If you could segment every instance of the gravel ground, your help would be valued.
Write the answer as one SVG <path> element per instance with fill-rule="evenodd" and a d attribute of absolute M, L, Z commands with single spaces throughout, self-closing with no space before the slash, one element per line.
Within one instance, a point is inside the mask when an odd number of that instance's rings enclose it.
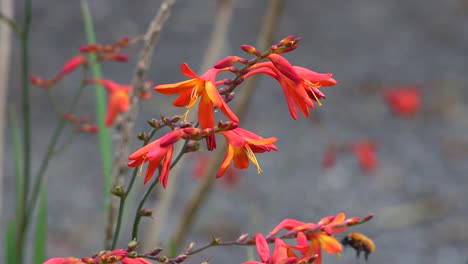
<path fill-rule="evenodd" d="M 287 1 L 276 35 L 276 40 L 291 34 L 303 37 L 299 49 L 286 56 L 295 64 L 305 66 L 320 72 L 332 72 L 340 84 L 326 90 L 327 98 L 323 107 L 311 113 L 311 117 L 294 121 L 289 115 L 281 88 L 275 83 L 265 78 L 260 83 L 243 126 L 261 135 L 278 137 L 279 152 L 257 155 L 265 173 L 257 176 L 254 169 L 243 171 L 241 180 L 235 187 L 227 188 L 218 183 L 205 206 L 189 237 L 189 241 L 208 241 L 212 233 L 228 240 L 244 232 L 267 232 L 284 218 L 316 221 L 323 216 L 343 211 L 350 215 L 377 214 L 374 220 L 355 229 L 366 233 L 374 239 L 378 249 L 370 258 L 370 263 L 465 263 L 468 259 L 468 204 L 464 199 L 468 184 L 468 125 L 466 100 L 468 41 L 468 1 L 461 0 L 431 1 L 383 1 L 361 0 L 300 1 Z M 100 248 L 103 216 L 101 211 L 102 185 L 99 157 L 95 148 L 97 141 L 93 135 L 80 135 L 54 162 L 48 171 L 50 185 L 49 256 L 88 255 Z M 197 69 L 208 41 L 216 9 L 214 1 L 178 1 L 155 53 L 149 77 L 159 83 L 180 81 L 179 63 L 187 62 Z M 79 1 L 42 0 L 34 2 L 32 34 L 31 67 L 33 74 L 51 77 L 84 40 Z M 158 8 L 160 1 L 90 0 L 98 38 L 101 42 L 111 42 L 124 35 L 134 36 L 142 32 Z M 371 175 L 363 174 L 352 155 L 340 156 L 336 167 L 325 172 L 319 168 L 323 152 L 328 143 L 348 142 L 368 138 L 378 140 L 379 169 Z M 254 44 L 267 1 L 237 0 L 225 54 L 241 54 L 237 47 L 245 43 Z M 33 147 L 33 170 L 37 169 L 53 126 L 56 121 L 50 101 L 42 89 L 34 89 L 32 93 Z M 423 92 L 423 108 L 413 119 L 399 119 L 392 116 L 382 97 L 384 87 L 419 84 Z M 239 263 L 246 258 L 246 250 L 221 248 L 200 254 L 191 264 L 210 257 L 212 263 Z M 175 223 L 195 183 L 188 165 L 178 187 L 178 195 L 169 217 L 169 223 Z M 138 128 L 144 128 L 144 120 L 164 114 L 172 102 L 161 96 L 143 103 Z M 5 192 L 7 213 L 12 213 L 13 167 L 11 140 L 7 140 Z M 8 101 L 19 104 L 19 47 L 16 42 Z M 103 76 L 125 83 L 132 77 L 131 65 L 107 64 Z M 79 78 L 74 75 L 67 78 L 56 92 L 57 100 L 67 103 Z M 360 263 L 348 249 L 340 259 L 328 255 L 325 263 Z M 88 91 L 79 107 L 83 114 L 93 114 L 93 91 Z M 169 235 L 174 225 L 169 224 L 164 234 Z"/>

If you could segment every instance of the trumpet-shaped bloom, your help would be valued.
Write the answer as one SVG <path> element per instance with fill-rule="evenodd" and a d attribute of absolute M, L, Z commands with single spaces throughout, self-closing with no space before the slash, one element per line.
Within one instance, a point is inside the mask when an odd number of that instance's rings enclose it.
<path fill-rule="evenodd" d="M 315 106 L 314 101 L 321 105 L 320 99 L 326 99 L 325 94 L 318 89 L 323 86 L 333 86 L 338 82 L 332 78 L 332 73 L 318 73 L 303 67 L 295 66 L 290 65 L 284 58 L 276 54 L 272 54 L 272 62 L 265 62 L 259 63 L 253 66 L 254 69 L 245 75 L 246 78 L 259 73 L 263 73 L 271 76 L 279 82 L 285 95 L 287 104 L 291 115 L 294 119 L 298 119 L 297 106 L 304 116 L 309 116 L 309 107 L 313 109 Z"/>
<path fill-rule="evenodd" d="M 139 166 L 148 161 L 148 166 L 145 177 L 144 181 L 145 185 L 151 178 L 158 167 L 162 162 L 162 166 L 159 180 L 162 184 L 164 188 L 166 188 L 169 174 L 173 151 L 174 149 L 173 144 L 182 138 L 185 134 L 183 130 L 177 129 L 150 143 L 141 148 L 130 155 L 128 165 L 130 167 L 135 167 Z"/>
<path fill-rule="evenodd" d="M 280 264 L 297 263 L 297 258 L 295 257 L 288 256 L 288 251 L 284 242 L 284 241 L 278 238 L 275 239 L 275 248 L 273 253 L 270 257 L 270 249 L 268 244 L 266 240 L 261 233 L 257 233 L 255 237 L 255 241 L 257 249 L 257 251 L 261 261 L 251 261 L 243 262 L 243 264 Z"/>
<path fill-rule="evenodd" d="M 216 106 L 223 112 L 225 116 L 235 122 L 239 122 L 238 118 L 227 105 L 218 91 L 215 84 L 216 80 L 216 75 L 223 69 L 210 69 L 202 75 L 199 76 L 189 68 L 187 64 L 183 63 L 181 67 L 182 73 L 187 76 L 193 78 L 188 80 L 172 84 L 164 84 L 156 86 L 154 90 L 167 95 L 180 94 L 173 102 L 174 106 L 181 107 L 185 107 L 189 109 L 194 106 L 200 96 L 200 101 L 198 111 L 198 119 L 202 128 L 207 128 L 215 126 L 214 110 L 214 106 Z"/>
<path fill-rule="evenodd" d="M 335 254 L 342 251 L 342 244 L 331 235 L 335 233 L 341 232 L 347 229 L 346 221 L 346 217 L 344 213 L 339 213 L 338 215 L 325 217 L 321 219 L 318 223 L 307 223 L 292 219 L 285 219 L 269 233 L 273 236 L 282 229 L 298 231 L 297 237 L 298 241 L 298 246 L 287 246 L 288 248 L 297 249 L 303 254 L 302 258 L 308 258 L 316 256 L 317 257 L 314 263 L 321 264 L 322 258 L 322 249 L 331 254 Z M 310 231 L 306 234 L 303 232 Z M 315 231 L 310 232 L 311 230 Z"/>
<path fill-rule="evenodd" d="M 106 126 L 108 127 L 112 126 L 114 122 L 117 115 L 125 112 L 129 109 L 130 103 L 129 93 L 132 88 L 132 85 L 125 85 L 119 84 L 113 81 L 105 79 L 90 79 L 89 82 L 99 84 L 105 87 L 108 93 L 109 97 L 107 112 L 106 116 L 105 121 Z"/>
<path fill-rule="evenodd" d="M 261 169 L 255 156 L 254 153 L 261 153 L 272 150 L 277 150 L 277 147 L 273 144 L 278 139 L 274 137 L 267 138 L 263 138 L 249 131 L 239 128 L 220 132 L 226 139 L 228 144 L 228 149 L 220 168 L 216 176 L 218 178 L 224 174 L 232 160 L 234 160 L 234 167 L 241 169 L 245 169 L 249 167 L 249 160 L 257 166 L 258 173 L 260 173 Z"/>

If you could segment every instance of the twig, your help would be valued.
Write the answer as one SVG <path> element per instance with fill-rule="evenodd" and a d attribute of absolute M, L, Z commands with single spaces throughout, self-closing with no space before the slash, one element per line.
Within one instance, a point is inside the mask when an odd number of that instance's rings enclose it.
<path fill-rule="evenodd" d="M 133 77 L 131 82 L 133 87 L 130 95 L 131 99 L 130 109 L 124 117 L 119 133 L 121 137 L 116 149 L 116 154 L 114 160 L 114 164 L 115 168 L 112 175 L 113 181 L 113 186 L 122 185 L 124 181 L 127 169 L 127 157 L 128 147 L 132 136 L 132 132 L 137 114 L 138 106 L 138 102 L 137 91 L 142 89 L 144 82 L 144 77 L 150 66 L 150 62 L 156 44 L 159 39 L 160 33 L 170 14 L 170 12 L 175 0 L 165 0 L 161 5 L 156 15 L 150 25 L 144 37 L 144 45 L 139 57 Z M 108 212 L 108 218 L 106 230 L 105 244 L 106 248 L 111 248 L 113 228 L 115 221 L 115 214 L 119 203 L 117 199 L 111 197 Z"/>
<path fill-rule="evenodd" d="M 219 57 L 222 49 L 225 45 L 226 36 L 232 20 L 233 7 L 232 6 L 232 0 L 218 0 L 219 6 L 217 11 L 215 20 L 213 23 L 214 27 L 210 37 L 210 41 L 205 53 L 204 60 L 201 67 L 201 71 L 205 70 L 215 63 L 217 58 Z M 158 215 L 158 220 L 151 223 L 147 233 L 152 235 L 147 236 L 142 244 L 142 248 L 148 248 L 158 243 L 158 238 L 165 225 L 172 201 L 177 188 L 177 180 L 182 171 L 182 167 L 178 166 L 171 170 L 171 176 L 169 180 L 170 181 L 165 191 L 161 194 L 159 202 L 153 207 L 153 211 Z M 193 120 L 196 116 L 196 111 L 190 111 L 188 119 Z"/>
<path fill-rule="evenodd" d="M 222 155 L 216 155 L 211 162 L 212 165 L 203 178 L 189 202 L 185 208 L 181 220 L 173 237 L 172 241 L 175 248 L 179 248 L 190 228 L 201 205 L 209 193 L 215 179 L 213 176 L 216 172 L 223 159 Z M 268 43 L 272 42 L 274 31 L 279 20 L 279 17 L 283 6 L 284 0 L 272 0 L 266 13 L 262 28 L 256 45 L 262 50 L 268 48 Z M 236 106 L 235 111 L 241 121 L 244 117 L 249 105 L 257 78 L 255 76 L 248 79 L 244 87 L 239 94 L 239 97 Z M 222 151 L 226 151 L 226 145 L 224 142 L 221 147 Z"/>

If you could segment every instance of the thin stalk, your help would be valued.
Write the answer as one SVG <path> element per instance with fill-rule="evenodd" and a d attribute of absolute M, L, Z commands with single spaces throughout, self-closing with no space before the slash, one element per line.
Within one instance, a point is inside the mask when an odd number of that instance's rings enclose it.
<path fill-rule="evenodd" d="M 115 228 L 113 235 L 113 238 L 111 248 L 112 250 L 115 249 L 118 241 L 123 221 L 123 215 L 125 207 L 125 203 L 130 192 L 134 184 L 136 177 L 138 174 L 139 169 L 138 167 L 134 169 L 128 185 L 123 196 L 121 197 L 120 198 L 120 202 L 118 212 L 117 220 Z M 152 129 L 148 137 L 144 142 L 143 146 L 147 145 L 156 133 L 157 129 Z"/>
<path fill-rule="evenodd" d="M 23 147 L 24 163 L 24 184 L 23 188 L 24 192 L 22 201 L 25 203 L 27 200 L 31 175 L 31 126 L 30 113 L 29 74 L 30 76 L 29 67 L 29 44 L 30 28 L 32 16 L 32 0 L 25 0 L 24 11 L 25 16 L 24 19 L 23 32 L 21 40 L 21 57 L 22 79 L 22 91 L 23 129 L 23 137 L 24 143 Z M 17 247 L 17 260 L 19 264 L 22 264 L 24 258 L 25 238 L 27 226 L 27 211 L 23 213 L 23 218 L 19 219 Z M 23 203 L 22 208 L 24 209 L 28 206 Z"/>
<path fill-rule="evenodd" d="M 96 118 L 99 129 L 98 134 L 100 153 L 103 168 L 104 182 L 104 205 L 107 216 L 108 205 L 111 199 L 110 195 L 112 183 L 112 153 L 111 142 L 109 129 L 105 126 L 106 99 L 106 95 L 103 87 L 97 84 L 95 86 L 96 112 Z M 94 31 L 93 22 L 91 14 L 86 0 L 81 0 L 82 13 L 87 41 L 89 44 L 96 43 L 96 39 Z M 98 79 L 102 77 L 101 68 L 95 54 L 89 54 L 90 64 L 93 78 Z M 105 220 L 107 223 L 107 218 Z"/>

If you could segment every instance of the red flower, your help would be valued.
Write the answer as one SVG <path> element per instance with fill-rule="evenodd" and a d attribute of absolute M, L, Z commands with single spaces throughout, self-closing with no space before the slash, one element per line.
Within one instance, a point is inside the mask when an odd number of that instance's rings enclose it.
<path fill-rule="evenodd" d="M 85 264 L 85 262 L 84 262 L 79 259 L 71 257 L 67 257 L 69 258 L 54 258 L 50 259 L 43 263 L 44 264 Z"/>
<path fill-rule="evenodd" d="M 201 76 L 199 76 L 189 68 L 187 64 L 183 63 L 181 67 L 182 73 L 187 76 L 193 78 L 188 80 L 172 84 L 164 84 L 156 86 L 155 90 L 167 95 L 180 94 L 174 101 L 173 104 L 178 107 L 185 107 L 189 109 L 194 106 L 200 96 L 200 100 L 198 112 L 198 119 L 202 128 L 209 128 L 215 126 L 214 110 L 214 106 L 217 106 L 224 114 L 228 118 L 235 122 L 239 122 L 238 118 L 227 105 L 219 93 L 215 85 L 216 79 L 216 75 L 223 70 L 211 68 Z"/>
<path fill-rule="evenodd" d="M 263 138 L 249 131 L 239 128 L 220 132 L 226 139 L 228 144 L 228 149 L 220 168 L 216 176 L 218 178 L 224 174 L 232 160 L 234 160 L 234 167 L 241 169 L 245 169 L 249 167 L 249 158 L 257 167 L 258 174 L 261 170 L 254 153 L 261 153 L 272 150 L 277 150 L 276 146 L 272 144 L 278 139 L 274 137 L 267 138 Z"/>
<path fill-rule="evenodd" d="M 376 169 L 378 164 L 376 147 L 377 143 L 371 140 L 363 140 L 365 141 L 360 141 L 352 143 L 351 146 L 351 150 L 353 151 L 357 158 L 360 166 L 364 171 L 368 172 L 372 172 Z"/>
<path fill-rule="evenodd" d="M 270 57 L 274 55 L 274 63 L 270 62 L 264 62 L 256 64 L 253 68 L 256 68 L 245 75 L 246 78 L 259 73 L 267 74 L 278 80 L 284 92 L 290 113 L 294 120 L 298 118 L 297 110 L 295 104 L 304 115 L 305 116 L 309 116 L 309 107 L 314 109 L 314 101 L 321 105 L 320 99 L 324 99 L 327 97 L 318 89 L 323 86 L 333 86 L 338 82 L 333 78 L 331 73 L 320 74 L 303 67 L 295 66 L 291 66 L 282 56 L 273 53 Z"/>
<path fill-rule="evenodd" d="M 288 256 L 286 245 L 282 239 L 276 238 L 275 241 L 275 248 L 273 253 L 270 257 L 270 249 L 266 240 L 261 233 L 257 233 L 255 237 L 255 243 L 257 248 L 258 254 L 262 262 L 255 261 L 251 261 L 243 262 L 243 264 L 286 264 L 291 263 L 289 264 L 297 263 L 297 258 Z"/>
<path fill-rule="evenodd" d="M 77 55 L 64 64 L 61 71 L 59 75 L 63 76 L 71 72 L 80 66 L 87 63 L 87 60 L 85 56 L 81 55 Z"/>
<path fill-rule="evenodd" d="M 81 126 L 80 124 L 79 130 L 82 132 L 90 133 L 94 133 L 98 132 L 99 129 L 97 125 L 91 124 L 82 124 Z"/>
<path fill-rule="evenodd" d="M 145 177 L 144 181 L 145 185 L 151 178 L 158 167 L 162 162 L 162 167 L 159 180 L 162 184 L 164 188 L 166 188 L 168 179 L 172 156 L 174 148 L 173 145 L 185 135 L 185 132 L 181 129 L 177 129 L 150 143 L 136 151 L 129 156 L 128 167 L 135 167 L 139 166 L 148 161 L 148 166 Z"/>
<path fill-rule="evenodd" d="M 347 229 L 347 223 L 355 222 L 354 217 L 347 220 L 344 213 L 339 213 L 338 215 L 325 217 L 320 220 L 317 224 L 313 223 L 307 223 L 292 219 L 285 219 L 276 227 L 270 233 L 270 235 L 274 235 L 282 229 L 298 231 L 297 237 L 298 239 L 298 246 L 287 246 L 287 247 L 299 250 L 303 254 L 303 258 L 317 258 L 313 263 L 321 264 L 322 258 L 322 249 L 331 254 L 335 254 L 341 252 L 342 246 L 340 242 L 331 235 L 335 233 L 341 232 Z M 306 233 L 308 234 L 302 233 L 311 230 L 317 230 Z M 310 244 L 307 244 L 306 238 L 308 240 Z"/>
<path fill-rule="evenodd" d="M 420 110 L 421 106 L 421 97 L 420 90 L 416 87 L 406 87 L 402 88 L 395 88 L 385 91 L 385 98 L 387 102 L 394 114 L 400 117 L 409 117 L 414 115 Z"/>
<path fill-rule="evenodd" d="M 125 85 L 119 84 L 113 81 L 105 79 L 90 79 L 89 82 L 99 84 L 103 86 L 107 89 L 109 96 L 109 100 L 105 123 L 107 127 L 111 127 L 118 113 L 119 114 L 127 111 L 130 105 L 129 91 L 132 89 L 132 85 Z"/>
<path fill-rule="evenodd" d="M 121 260 L 122 264 L 152 264 L 151 262 L 143 258 L 131 258 L 125 257 L 125 258 Z"/>

